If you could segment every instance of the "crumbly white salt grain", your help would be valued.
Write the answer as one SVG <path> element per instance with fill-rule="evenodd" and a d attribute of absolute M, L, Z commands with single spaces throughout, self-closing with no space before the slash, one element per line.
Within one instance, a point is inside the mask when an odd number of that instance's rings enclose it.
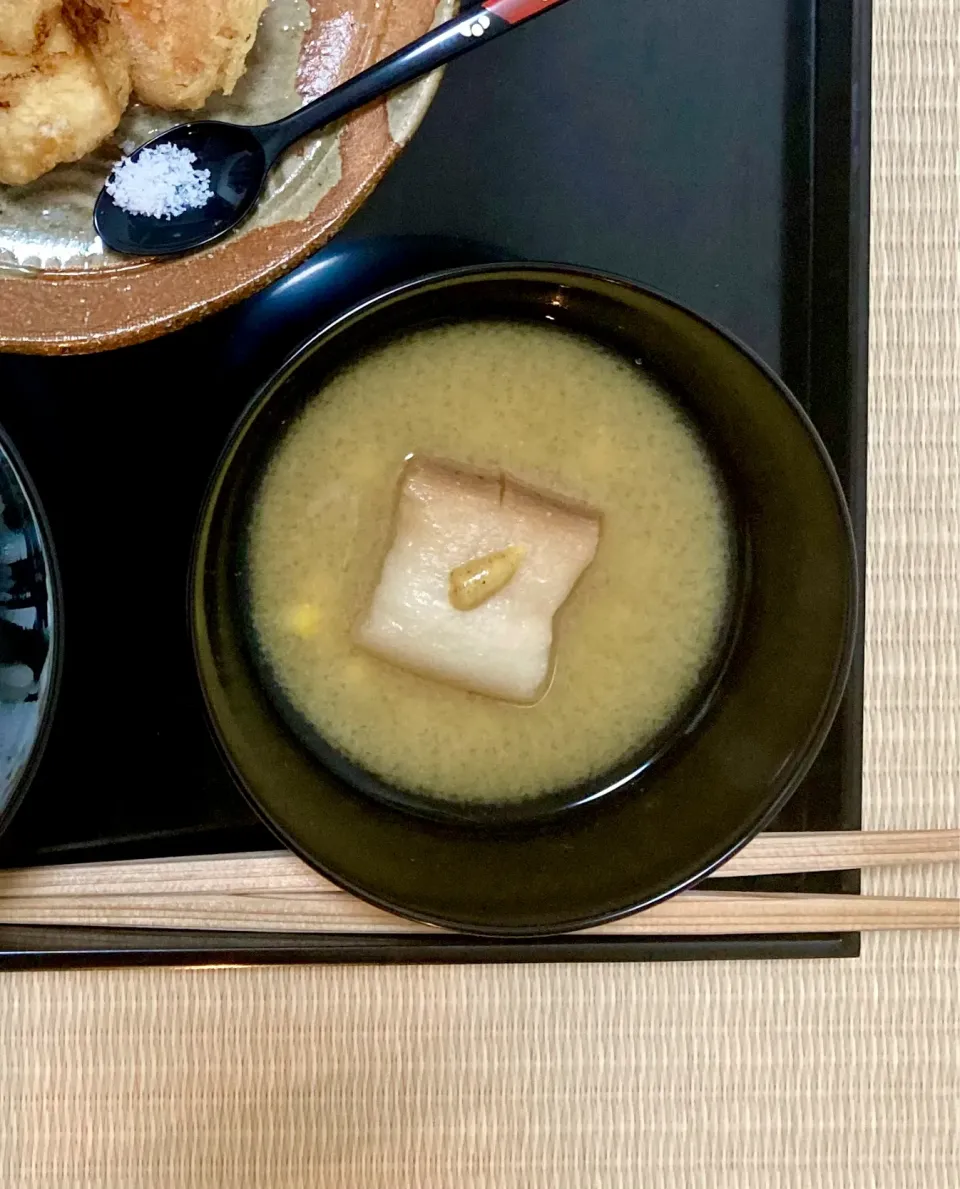
<path fill-rule="evenodd" d="M 136 159 L 125 157 L 115 167 L 105 187 L 118 207 L 133 214 L 170 219 L 189 210 L 202 208 L 214 196 L 209 184 L 210 170 L 195 168 L 196 155 L 186 148 L 172 144 L 162 144 L 153 148 L 145 148 Z"/>

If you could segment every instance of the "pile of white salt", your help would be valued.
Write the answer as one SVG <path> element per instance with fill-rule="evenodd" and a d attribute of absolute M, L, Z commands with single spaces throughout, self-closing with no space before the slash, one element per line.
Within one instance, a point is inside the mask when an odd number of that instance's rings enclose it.
<path fill-rule="evenodd" d="M 106 185 L 106 189 L 118 207 L 130 213 L 169 220 L 188 211 L 203 208 L 213 196 L 209 170 L 195 168 L 196 155 L 187 148 L 170 143 L 144 149 L 137 155 L 123 158 L 115 167 Z"/>

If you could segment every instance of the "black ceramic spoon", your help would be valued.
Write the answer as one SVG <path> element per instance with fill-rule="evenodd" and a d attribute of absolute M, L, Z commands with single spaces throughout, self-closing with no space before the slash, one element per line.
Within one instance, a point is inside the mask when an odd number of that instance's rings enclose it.
<path fill-rule="evenodd" d="M 221 238 L 253 211 L 269 171 L 283 151 L 303 136 L 341 118 L 386 93 L 421 76 L 561 3 L 566 0 L 484 0 L 483 4 L 442 25 L 323 96 L 278 121 L 255 127 L 216 121 L 199 121 L 174 127 L 139 147 L 130 157 L 133 164 L 144 150 L 167 144 L 185 148 L 195 155 L 194 169 L 209 170 L 210 198 L 202 205 L 170 218 L 131 213 L 119 207 L 104 187 L 94 209 L 95 228 L 105 245 L 117 252 L 140 255 L 168 255 L 198 248 Z"/>

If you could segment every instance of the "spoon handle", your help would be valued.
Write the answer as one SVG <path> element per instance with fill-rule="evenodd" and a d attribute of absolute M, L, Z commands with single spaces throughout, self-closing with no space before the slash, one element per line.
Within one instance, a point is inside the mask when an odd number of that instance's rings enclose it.
<path fill-rule="evenodd" d="M 293 113 L 275 122 L 252 128 L 266 154 L 268 165 L 273 163 L 281 152 L 301 137 L 342 117 L 390 91 L 422 76 L 519 25 L 561 4 L 567 0 L 485 0 L 482 4 L 439 26 L 368 69 Z"/>

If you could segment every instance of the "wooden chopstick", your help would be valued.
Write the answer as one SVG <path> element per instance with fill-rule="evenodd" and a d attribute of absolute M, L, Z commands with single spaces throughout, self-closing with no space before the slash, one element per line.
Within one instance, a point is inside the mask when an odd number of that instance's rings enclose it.
<path fill-rule="evenodd" d="M 714 878 L 848 870 L 877 867 L 960 862 L 960 828 L 923 831 L 828 832 L 768 833 L 760 835 L 714 874 Z"/>
<path fill-rule="evenodd" d="M 188 928 L 340 933 L 422 933 L 426 927 L 380 910 L 337 888 L 288 852 L 56 866 L 0 872 L 0 923 L 49 924 L 133 928 Z M 848 930 L 960 927 L 960 901 L 711 891 L 691 891 L 635 916 L 589 931 L 620 935 L 830 932 Z M 847 869 L 855 867 L 960 861 L 960 830 L 859 833 L 762 834 L 716 874 L 736 876 Z"/>
<path fill-rule="evenodd" d="M 333 886 L 290 852 L 278 851 L 182 858 L 49 866 L 0 871 L 0 898 L 92 894 L 102 897 L 128 894 L 247 893 L 313 892 Z M 868 867 L 960 861 L 960 830 L 931 831 L 784 833 L 762 833 L 714 874 L 715 878 L 854 869 Z"/>
<path fill-rule="evenodd" d="M 77 925 L 107 928 L 154 928 L 338 934 L 413 934 L 430 932 L 429 927 L 393 915 L 329 886 L 312 894 L 290 892 L 267 895 L 245 893 L 169 895 L 6 897 L 0 898 L 0 921 L 9 924 Z M 690 891 L 638 914 L 584 932 L 622 936 L 759 934 L 918 929 L 950 929 L 960 927 L 960 900 L 734 892 Z"/>

